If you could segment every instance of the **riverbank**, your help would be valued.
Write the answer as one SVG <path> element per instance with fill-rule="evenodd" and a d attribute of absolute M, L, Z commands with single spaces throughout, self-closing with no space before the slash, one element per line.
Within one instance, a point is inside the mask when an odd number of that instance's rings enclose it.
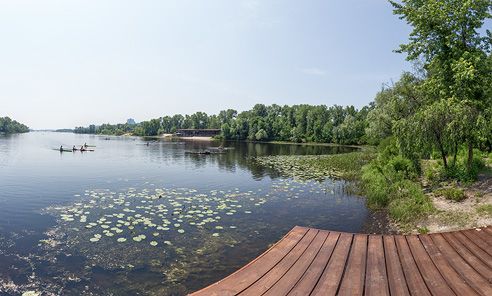
<path fill-rule="evenodd" d="M 421 233 L 449 231 L 492 225 L 492 161 L 487 160 L 488 166 L 479 176 L 478 181 L 470 184 L 446 182 L 442 182 L 438 187 L 430 188 L 424 178 L 420 178 L 413 187 L 404 183 L 396 189 L 401 199 L 394 201 L 386 206 L 379 206 L 368 201 L 368 205 L 372 210 L 362 231 L 366 233 L 380 233 L 384 234 L 405 233 Z M 291 178 L 303 180 L 315 179 L 320 181 L 329 178 L 347 180 L 346 190 L 365 197 L 366 192 L 362 181 L 363 167 L 376 158 L 377 153 L 371 149 L 366 149 L 360 151 L 335 155 L 285 156 L 270 156 L 258 157 L 254 159 L 261 165 L 270 167 Z M 455 195 L 460 195 L 460 200 L 451 200 Z M 419 201 L 423 198 L 424 204 L 419 205 Z"/>
<path fill-rule="evenodd" d="M 437 188 L 425 194 L 430 198 L 435 209 L 433 213 L 424 219 L 422 219 L 416 223 L 414 228 L 421 232 L 438 232 L 459 230 L 463 229 L 481 227 L 492 225 L 492 166 L 488 166 L 479 176 L 477 181 L 468 185 L 452 183 L 443 183 Z"/>

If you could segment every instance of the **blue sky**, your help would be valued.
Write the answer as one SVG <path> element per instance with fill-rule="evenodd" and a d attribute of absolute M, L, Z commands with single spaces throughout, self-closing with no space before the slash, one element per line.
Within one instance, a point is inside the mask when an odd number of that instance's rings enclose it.
<path fill-rule="evenodd" d="M 406 42 L 410 28 L 393 13 L 390 5 L 385 0 L 279 1 L 230 0 L 118 1 L 97 0 L 71 1 L 58 0 L 32 1 L 17 0 L 0 2 L 0 116 L 8 115 L 35 128 L 68 128 L 80 125 L 123 122 L 130 117 L 139 121 L 166 115 L 199 111 L 214 113 L 227 108 L 242 110 L 249 109 L 256 103 L 350 105 L 360 107 L 370 102 L 383 83 L 398 79 L 402 71 L 412 69 L 404 55 L 393 53 L 399 44 Z"/>

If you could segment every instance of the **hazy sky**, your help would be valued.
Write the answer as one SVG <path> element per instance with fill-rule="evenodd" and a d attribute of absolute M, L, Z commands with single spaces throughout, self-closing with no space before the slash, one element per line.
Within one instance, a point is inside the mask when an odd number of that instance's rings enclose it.
<path fill-rule="evenodd" d="M 166 115 L 202 111 L 214 113 L 227 108 L 242 110 L 249 109 L 256 103 L 349 105 L 362 106 L 370 102 L 383 83 L 398 79 L 402 71 L 412 68 L 403 55 L 392 52 L 400 43 L 406 42 L 410 28 L 394 14 L 386 0 L 330 0 L 310 1 L 198 0 L 152 1 L 60 0 L 0 1 L 0 116 L 9 116 L 34 128 L 69 128 L 79 125 L 125 122 L 129 116 L 139 121 Z"/>

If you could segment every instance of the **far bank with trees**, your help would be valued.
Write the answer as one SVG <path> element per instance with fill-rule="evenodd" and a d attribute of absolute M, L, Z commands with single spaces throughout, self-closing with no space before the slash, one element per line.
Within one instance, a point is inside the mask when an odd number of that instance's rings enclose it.
<path fill-rule="evenodd" d="M 0 134 L 5 134 L 24 133 L 29 132 L 29 128 L 25 125 L 14 120 L 8 117 L 0 117 Z"/>

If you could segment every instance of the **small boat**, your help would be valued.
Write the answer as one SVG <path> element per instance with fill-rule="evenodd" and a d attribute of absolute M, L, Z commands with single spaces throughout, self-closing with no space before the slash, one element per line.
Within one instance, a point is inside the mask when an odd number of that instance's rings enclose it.
<path fill-rule="evenodd" d="M 73 150 L 75 151 L 79 151 L 83 152 L 88 151 L 92 152 L 96 150 L 92 149 L 81 149 L 77 148 Z"/>
<path fill-rule="evenodd" d="M 83 145 L 86 147 L 96 147 L 96 145 Z"/>
<path fill-rule="evenodd" d="M 65 149 L 65 148 L 63 149 L 55 148 L 51 149 L 56 151 L 63 152 L 73 152 L 73 150 L 71 149 Z"/>

